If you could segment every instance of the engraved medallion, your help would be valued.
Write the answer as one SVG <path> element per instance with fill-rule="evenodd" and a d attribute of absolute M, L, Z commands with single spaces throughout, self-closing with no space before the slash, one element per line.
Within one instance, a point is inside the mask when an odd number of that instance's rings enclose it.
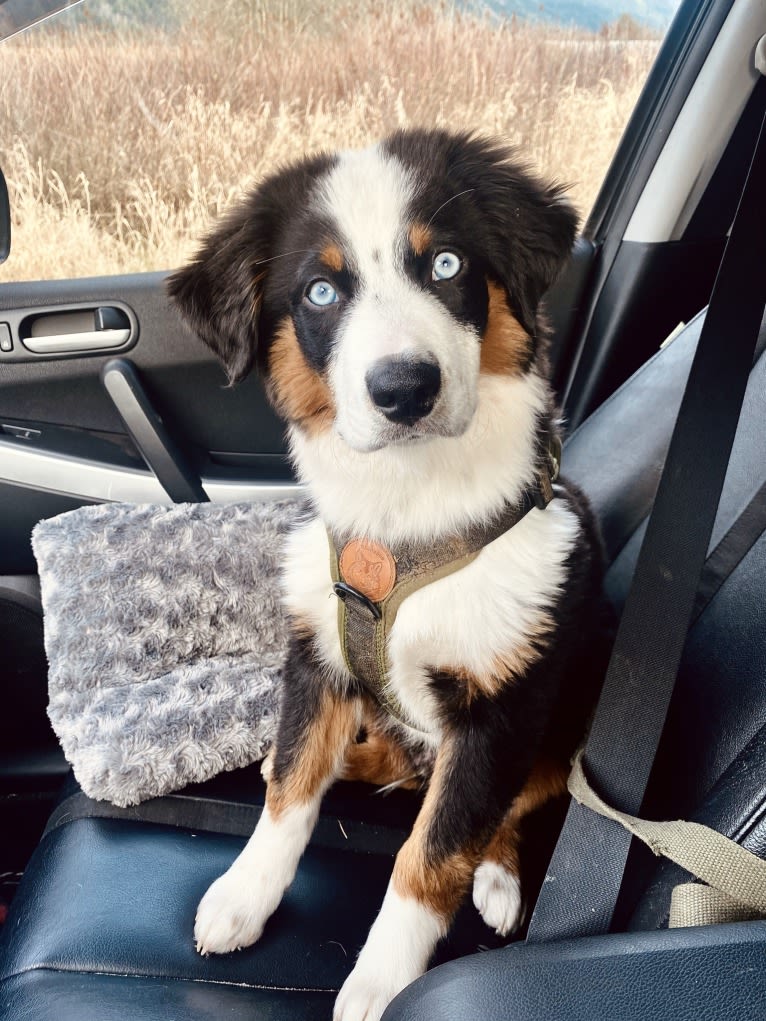
<path fill-rule="evenodd" d="M 393 590 L 396 578 L 396 566 L 393 556 L 387 548 L 375 542 L 361 539 L 352 540 L 343 548 L 339 560 L 339 565 L 343 581 L 374 602 L 379 602 L 386 598 Z"/>

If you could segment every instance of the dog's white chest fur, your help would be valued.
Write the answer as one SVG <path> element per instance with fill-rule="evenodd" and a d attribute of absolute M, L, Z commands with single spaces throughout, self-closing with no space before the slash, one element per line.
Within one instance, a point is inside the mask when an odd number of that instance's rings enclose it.
<path fill-rule="evenodd" d="M 534 375 L 519 379 L 481 376 L 478 385 L 478 409 L 464 435 L 368 453 L 357 453 L 337 437 L 312 439 L 294 430 L 290 437 L 299 472 L 309 485 L 321 516 L 343 534 L 374 539 L 385 544 L 407 539 L 428 543 L 495 514 L 520 497 L 524 480 L 533 478 L 538 441 L 537 421 L 546 399 L 545 387 Z M 420 589 L 404 600 L 388 636 L 389 684 L 414 726 L 439 738 L 439 722 L 431 682 L 432 671 L 465 672 L 481 680 L 512 673 L 515 663 L 525 670 L 524 653 L 547 623 L 547 611 L 566 584 L 566 561 L 577 540 L 580 521 L 564 499 L 555 499 L 544 511 L 536 509 L 483 550 L 470 565 Z M 343 686 L 349 678 L 338 631 L 338 604 L 331 583 L 328 538 L 324 522 L 318 517 L 296 530 L 288 540 L 283 581 L 286 608 L 315 637 L 316 653 Z"/>
<path fill-rule="evenodd" d="M 545 511 L 533 510 L 521 522 L 483 550 L 476 560 L 456 573 L 425 586 L 404 600 L 388 637 L 389 684 L 414 726 L 439 738 L 439 723 L 429 681 L 433 671 L 464 671 L 480 678 L 496 674 L 498 663 L 511 663 L 529 648 L 530 637 L 540 632 L 548 608 L 564 584 L 566 559 L 576 539 L 579 527 L 577 519 L 563 500 L 554 500 Z M 286 605 L 291 613 L 315 632 L 316 652 L 342 684 L 349 676 L 339 642 L 337 597 L 332 590 L 327 532 L 322 522 L 316 518 L 293 532 L 286 551 L 285 573 Z"/>

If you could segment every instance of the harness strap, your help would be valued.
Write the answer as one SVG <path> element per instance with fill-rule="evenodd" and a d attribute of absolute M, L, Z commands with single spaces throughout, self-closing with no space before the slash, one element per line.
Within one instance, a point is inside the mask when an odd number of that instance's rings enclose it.
<path fill-rule="evenodd" d="M 543 447 L 535 486 L 525 491 L 517 504 L 507 505 L 499 515 L 487 524 L 477 524 L 463 534 L 450 537 L 431 546 L 405 541 L 389 548 L 368 540 L 354 539 L 343 543 L 328 530 L 331 575 L 335 592 L 338 597 L 338 628 L 345 662 L 353 675 L 383 708 L 402 723 L 411 726 L 399 701 L 388 686 L 387 639 L 401 605 L 406 598 L 423 587 L 460 570 L 472 562 L 484 548 L 519 522 L 533 507 L 544 509 L 554 497 L 553 482 L 558 475 L 561 447 L 558 437 L 551 437 Z"/>

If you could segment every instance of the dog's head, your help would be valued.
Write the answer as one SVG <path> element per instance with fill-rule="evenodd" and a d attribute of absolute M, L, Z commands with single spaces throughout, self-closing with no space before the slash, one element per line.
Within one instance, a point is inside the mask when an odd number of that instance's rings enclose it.
<path fill-rule="evenodd" d="M 501 146 L 482 139 L 438 131 L 401 131 L 370 149 L 308 159 L 268 178 L 220 223 L 204 243 L 195 260 L 170 278 L 169 291 L 192 327 L 221 358 L 232 382 L 240 381 L 257 362 L 276 408 L 293 424 L 311 433 L 333 429 L 352 447 L 363 452 L 434 436 L 458 436 L 467 429 L 476 408 L 480 374 L 525 374 L 536 361 L 538 304 L 571 250 L 577 222 L 559 187 L 542 184 Z"/>

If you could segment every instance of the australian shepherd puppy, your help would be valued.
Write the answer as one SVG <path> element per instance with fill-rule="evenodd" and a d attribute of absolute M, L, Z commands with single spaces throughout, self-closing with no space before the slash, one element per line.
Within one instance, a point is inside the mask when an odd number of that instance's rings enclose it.
<path fill-rule="evenodd" d="M 598 533 L 582 495 L 556 477 L 557 415 L 547 378 L 540 300 L 570 254 L 577 218 L 558 187 L 542 183 L 499 144 L 468 135 L 416 130 L 398 132 L 370 149 L 308 158 L 268 178 L 207 237 L 194 261 L 171 278 L 169 291 L 193 329 L 219 355 L 233 383 L 258 366 L 273 404 L 286 420 L 293 463 L 310 496 L 314 514 L 292 533 L 285 555 L 284 596 L 292 627 L 279 730 L 269 765 L 265 808 L 254 834 L 229 871 L 213 884 L 200 903 L 194 932 L 200 953 L 224 953 L 256 942 L 296 871 L 328 786 L 343 775 L 385 783 L 422 784 L 426 793 L 415 827 L 399 853 L 379 915 L 335 1005 L 337 1021 L 375 1021 L 398 991 L 422 973 L 469 887 L 482 918 L 502 935 L 516 929 L 524 916 L 518 863 L 519 821 L 565 787 L 568 762 L 583 729 L 591 698 L 591 624 L 601 584 Z M 381 623 L 379 612 L 397 580 L 425 562 L 418 585 L 399 592 L 397 613 Z M 430 570 L 456 549 L 461 557 L 473 542 L 459 569 Z M 355 652 L 341 619 L 352 604 L 356 621 Z"/>

